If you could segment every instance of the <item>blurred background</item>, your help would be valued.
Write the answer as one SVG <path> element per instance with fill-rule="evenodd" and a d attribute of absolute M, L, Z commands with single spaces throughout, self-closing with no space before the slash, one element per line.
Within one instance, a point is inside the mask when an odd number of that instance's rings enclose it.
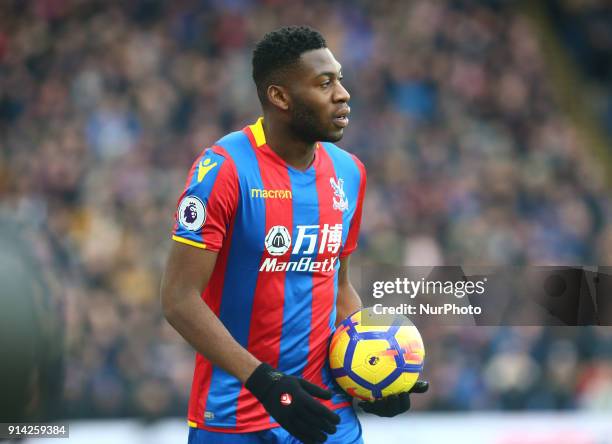
<path fill-rule="evenodd" d="M 177 418 L 182 434 L 195 354 L 163 319 L 158 298 L 159 281 L 170 242 L 174 208 L 194 156 L 221 136 L 253 122 L 261 112 L 249 71 L 252 45 L 271 29 L 290 24 L 308 24 L 320 30 L 343 67 L 345 85 L 351 94 L 352 122 L 339 145 L 357 154 L 368 168 L 369 180 L 360 245 L 352 266 L 369 263 L 417 265 L 473 264 L 501 266 L 523 264 L 612 265 L 611 185 L 612 173 L 612 5 L 605 0 L 462 1 L 198 0 L 155 1 L 7 0 L 0 2 L 0 213 L 38 265 L 26 268 L 46 275 L 45 308 L 39 318 L 57 316 L 56 328 L 31 349 L 48 350 L 48 343 L 63 344 L 62 372 L 40 372 L 29 386 L 34 393 L 49 378 L 62 379 L 61 389 L 51 406 L 35 396 L 25 404 L 29 417 L 107 420 L 121 418 Z M 563 411 L 592 418 L 612 412 L 612 328 L 440 328 L 424 325 L 421 329 L 427 348 L 426 377 L 432 382 L 429 394 L 414 398 L 414 410 L 454 416 L 469 411 L 484 417 L 492 411 L 528 411 L 526 418 Z M 506 440 L 469 442 L 607 442 L 569 434 L 550 441 Z M 416 414 L 384 425 L 429 424 Z M 371 437 L 380 424 L 364 416 Z M 0 350 L 2 362 L 13 359 L 8 348 Z M 5 272 L 2 288 L 15 274 Z"/>

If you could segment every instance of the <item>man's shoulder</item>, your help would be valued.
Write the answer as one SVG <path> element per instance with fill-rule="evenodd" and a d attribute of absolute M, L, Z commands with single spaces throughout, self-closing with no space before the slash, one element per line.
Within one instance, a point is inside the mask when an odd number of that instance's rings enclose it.
<path fill-rule="evenodd" d="M 244 151 L 249 145 L 248 137 L 241 131 L 235 131 L 222 137 L 212 144 L 202 150 L 195 162 L 194 167 L 196 167 L 198 172 L 198 182 L 211 171 L 217 169 L 222 170 L 222 176 L 229 174 L 237 174 L 238 162 L 235 160 L 244 158 Z M 211 175 L 216 177 L 216 174 Z"/>
<path fill-rule="evenodd" d="M 240 155 L 240 152 L 251 147 L 249 139 L 243 130 L 229 133 L 217 140 L 213 145 L 213 149 L 219 154 L 223 155 L 224 157 L 235 158 Z"/>
<path fill-rule="evenodd" d="M 321 144 L 332 159 L 335 164 L 339 164 L 347 168 L 354 168 L 361 173 L 361 172 L 365 172 L 365 166 L 358 157 L 354 154 L 342 148 L 331 142 L 321 142 Z"/>
<path fill-rule="evenodd" d="M 244 131 L 245 130 L 238 130 L 229 133 L 223 136 L 215 142 L 215 145 L 224 146 L 230 147 L 238 144 L 242 144 L 249 143 L 248 137 Z"/>

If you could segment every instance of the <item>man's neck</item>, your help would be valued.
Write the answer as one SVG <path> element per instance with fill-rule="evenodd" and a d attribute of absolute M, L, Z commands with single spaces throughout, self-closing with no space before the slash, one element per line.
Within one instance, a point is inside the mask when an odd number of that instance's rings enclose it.
<path fill-rule="evenodd" d="M 289 165 L 299 170 L 304 171 L 309 168 L 313 161 L 315 155 L 316 143 L 309 143 L 298 140 L 292 132 L 286 127 L 282 125 L 271 123 L 269 119 L 263 119 L 263 128 L 266 139 L 266 144 Z"/>

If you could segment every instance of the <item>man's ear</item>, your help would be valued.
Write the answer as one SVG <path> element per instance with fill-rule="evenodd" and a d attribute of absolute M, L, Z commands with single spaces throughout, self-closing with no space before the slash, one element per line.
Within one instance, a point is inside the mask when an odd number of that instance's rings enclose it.
<path fill-rule="evenodd" d="M 267 89 L 267 95 L 268 99 L 272 105 L 286 112 L 289 109 L 291 100 L 290 99 L 288 91 L 285 87 L 278 85 L 270 85 Z"/>

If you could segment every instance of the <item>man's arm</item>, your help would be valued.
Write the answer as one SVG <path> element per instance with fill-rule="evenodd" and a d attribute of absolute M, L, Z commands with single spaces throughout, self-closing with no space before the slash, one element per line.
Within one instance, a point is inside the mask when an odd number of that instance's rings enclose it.
<path fill-rule="evenodd" d="M 217 253 L 173 241 L 161 287 L 161 296 L 163 311 L 167 320 L 197 351 L 217 366 L 238 378 L 243 384 L 261 362 L 252 355 L 236 341 L 215 314 L 201 298 L 201 294 L 208 283 L 217 259 Z"/>
<path fill-rule="evenodd" d="M 362 302 L 357 292 L 350 282 L 349 273 L 349 268 L 350 256 L 345 257 L 340 259 L 340 265 L 338 277 L 338 290 L 336 306 L 336 326 L 351 314 L 362 308 Z"/>
<path fill-rule="evenodd" d="M 161 295 L 164 314 L 169 323 L 199 352 L 215 365 L 238 378 L 281 426 L 294 436 L 305 442 L 321 442 L 325 440 L 325 433 L 334 434 L 340 417 L 318 401 L 314 397 L 330 400 L 332 393 L 298 377 L 283 374 L 266 363 L 262 363 L 238 343 L 200 296 L 208 283 L 217 259 L 217 253 L 176 242 L 172 245 L 161 287 Z M 292 408 L 282 402 L 288 398 Z"/>

